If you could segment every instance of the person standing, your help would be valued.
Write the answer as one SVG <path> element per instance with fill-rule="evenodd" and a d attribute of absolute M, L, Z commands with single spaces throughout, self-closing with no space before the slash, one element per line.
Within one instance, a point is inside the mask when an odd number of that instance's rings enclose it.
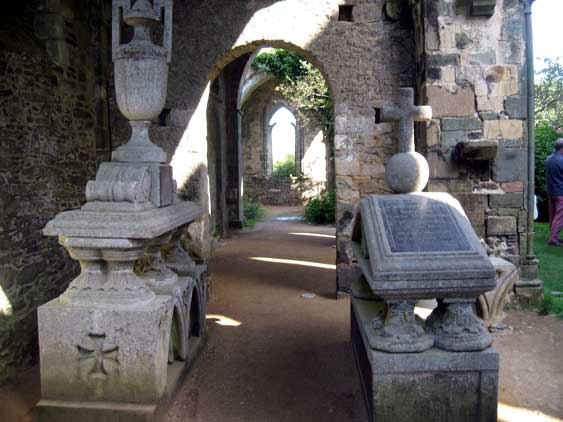
<path fill-rule="evenodd" d="M 548 202 L 550 218 L 550 236 L 548 244 L 554 246 L 563 246 L 563 244 L 560 239 L 560 233 L 563 226 L 563 137 L 556 140 L 553 154 L 549 156 L 546 162 L 546 174 L 547 186 Z"/>

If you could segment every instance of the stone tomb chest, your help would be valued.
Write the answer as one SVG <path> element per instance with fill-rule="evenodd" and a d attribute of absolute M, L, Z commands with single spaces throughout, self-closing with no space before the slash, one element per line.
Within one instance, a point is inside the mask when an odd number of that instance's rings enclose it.
<path fill-rule="evenodd" d="M 495 287 L 495 270 L 458 201 L 447 193 L 414 193 L 401 195 L 377 195 L 361 200 L 352 238 L 362 275 L 352 286 L 352 340 L 370 419 L 380 421 L 496 421 L 498 378 L 498 355 L 491 346 L 492 339 L 482 321 L 475 316 L 474 307 L 478 296 Z M 438 306 L 425 321 L 414 314 L 417 299 L 438 299 Z"/>
<path fill-rule="evenodd" d="M 476 296 L 495 287 L 495 271 L 458 201 L 449 194 L 441 193 L 415 193 L 400 195 L 376 195 L 365 198 L 361 203 L 353 237 L 358 262 L 367 281 L 374 293 L 382 298 L 397 299 L 416 299 L 442 297 Z"/>

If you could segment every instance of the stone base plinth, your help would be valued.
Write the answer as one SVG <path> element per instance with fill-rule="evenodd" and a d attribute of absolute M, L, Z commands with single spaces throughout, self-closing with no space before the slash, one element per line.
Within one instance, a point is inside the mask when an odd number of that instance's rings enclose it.
<path fill-rule="evenodd" d="M 39 421 L 100 420 L 106 421 L 155 420 L 152 411 L 167 399 L 170 382 L 168 356 L 174 305 L 173 296 L 156 296 L 151 302 L 128 306 L 76 305 L 66 302 L 62 296 L 40 307 L 38 311 L 42 399 L 38 406 Z"/>
<path fill-rule="evenodd" d="M 353 298 L 351 313 L 351 339 L 370 421 L 385 422 L 451 422 L 497 422 L 497 412 L 499 355 L 492 347 L 480 352 L 448 352 L 434 348 L 420 353 L 386 353 L 371 349 L 367 330 L 372 329 L 372 320 L 381 316 L 380 302 Z"/>
<path fill-rule="evenodd" d="M 542 300 L 544 295 L 544 288 L 543 281 L 538 279 L 529 280 L 525 279 L 522 279 L 514 284 L 514 291 L 516 295 L 518 300 L 523 303 L 536 303 Z"/>
<path fill-rule="evenodd" d="M 36 413 L 39 421 L 44 422 L 76 421 L 85 422 L 113 421 L 126 422 L 153 422 L 158 421 L 157 406 L 150 405 L 112 403 L 68 402 L 64 401 L 42 400 L 37 404 Z"/>

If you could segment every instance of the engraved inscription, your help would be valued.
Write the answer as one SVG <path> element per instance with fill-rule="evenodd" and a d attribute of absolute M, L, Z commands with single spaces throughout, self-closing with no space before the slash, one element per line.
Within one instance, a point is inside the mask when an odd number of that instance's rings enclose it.
<path fill-rule="evenodd" d="M 464 233 L 457 223 L 450 207 L 446 204 L 432 200 L 400 199 L 402 200 L 392 200 L 378 201 L 382 213 L 385 232 L 392 252 L 418 252 L 422 253 L 437 252 L 470 251 L 471 247 Z"/>

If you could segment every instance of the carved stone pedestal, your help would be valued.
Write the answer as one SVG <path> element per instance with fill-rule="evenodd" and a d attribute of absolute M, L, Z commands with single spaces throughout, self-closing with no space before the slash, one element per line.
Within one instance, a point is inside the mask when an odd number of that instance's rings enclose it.
<path fill-rule="evenodd" d="M 205 278 L 194 271 L 194 277 L 179 276 L 165 264 L 160 251 L 164 243 L 171 241 L 173 233 L 193 220 L 201 211 L 195 204 L 180 202 L 172 206 L 131 213 L 106 212 L 101 204 L 59 214 L 44 230 L 47 235 L 59 234 L 59 241 L 81 265 L 82 271 L 62 296 L 38 308 L 42 395 L 37 410 L 40 422 L 89 421 L 157 421 L 203 343 L 205 331 Z M 135 262 L 145 256 L 152 257 L 152 267 L 139 277 L 133 269 Z M 177 250 L 177 260 L 188 267 L 192 260 Z"/>
<path fill-rule="evenodd" d="M 39 332 L 41 348 L 41 382 L 42 398 L 37 408 L 40 421 L 89 421 L 112 420 L 121 421 L 156 420 L 159 402 L 166 397 L 168 371 L 167 358 L 172 318 L 173 300 L 172 296 L 156 296 L 153 300 L 146 304 L 117 307 L 101 306 L 97 303 L 78 305 L 65 303 L 64 298 L 58 298 L 39 308 Z"/>
<path fill-rule="evenodd" d="M 479 352 L 460 352 L 454 353 L 438 349 L 434 347 L 420 353 L 388 353 L 375 350 L 371 344 L 370 326 L 374 320 L 381 319 L 383 314 L 382 302 L 352 298 L 351 313 L 351 338 L 370 422 L 497 422 L 497 410 L 499 354 L 491 347 Z"/>
<path fill-rule="evenodd" d="M 428 330 L 436 337 L 436 347 L 444 350 L 457 351 L 476 351 L 483 350 L 492 344 L 492 338 L 487 329 L 483 321 L 478 318 L 473 310 L 475 300 L 464 298 L 460 299 L 449 299 L 439 300 L 439 305 L 428 318 L 427 323 Z"/>

